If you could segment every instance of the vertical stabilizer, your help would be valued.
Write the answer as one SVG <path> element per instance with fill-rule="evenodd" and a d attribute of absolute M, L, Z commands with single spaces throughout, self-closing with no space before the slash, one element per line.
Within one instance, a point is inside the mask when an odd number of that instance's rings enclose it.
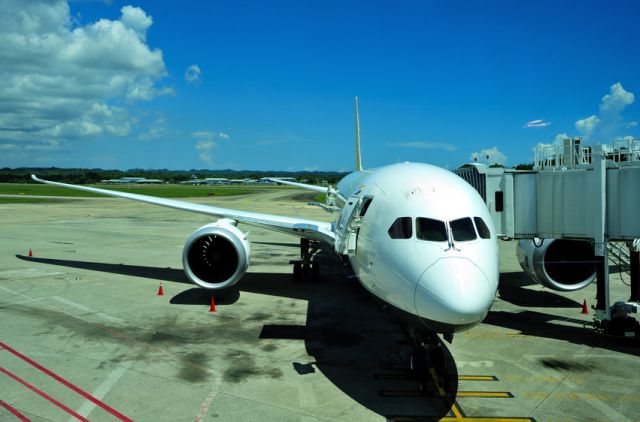
<path fill-rule="evenodd" d="M 355 140 L 356 144 L 355 155 L 355 171 L 363 171 L 362 164 L 361 156 L 360 137 L 359 118 L 358 107 L 358 98 L 356 95 L 355 100 Z"/>

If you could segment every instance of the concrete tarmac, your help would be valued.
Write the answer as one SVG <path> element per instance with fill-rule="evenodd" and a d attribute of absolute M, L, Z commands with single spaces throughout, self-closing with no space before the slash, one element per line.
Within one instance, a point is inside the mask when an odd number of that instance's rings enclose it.
<path fill-rule="evenodd" d="M 216 312 L 210 312 L 211 294 L 189 284 L 181 269 L 182 246 L 193 230 L 213 220 L 205 216 L 112 198 L 64 199 L 52 203 L 0 204 L 0 420 L 19 420 L 18 414 L 35 421 L 90 420 L 306 421 L 319 420 L 369 421 L 476 420 L 640 420 L 640 344 L 603 337 L 591 328 L 592 315 L 581 314 L 583 300 L 594 305 L 595 284 L 573 294 L 554 292 L 530 282 L 520 270 L 515 257 L 515 242 L 501 242 L 501 287 L 490 314 L 483 324 L 457 336 L 446 347 L 445 362 L 430 375 L 424 389 L 406 373 L 408 352 L 400 327 L 368 294 L 330 252 L 321 252 L 322 275 L 318 282 L 293 283 L 290 261 L 299 258 L 298 239 L 241 225 L 251 240 L 252 264 L 236 290 L 215 296 Z M 219 206 L 327 220 L 330 216 L 318 208 L 307 206 L 300 194 L 287 190 L 236 197 L 198 199 Z M 611 273 L 611 300 L 629 299 L 626 274 Z M 156 295 L 161 283 L 164 295 Z"/>

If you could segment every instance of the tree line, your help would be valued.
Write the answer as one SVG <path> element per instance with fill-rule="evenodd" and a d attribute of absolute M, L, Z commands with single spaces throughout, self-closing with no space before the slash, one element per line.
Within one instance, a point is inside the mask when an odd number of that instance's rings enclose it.
<path fill-rule="evenodd" d="M 347 173 L 316 171 L 311 172 L 307 171 L 297 172 L 279 171 L 219 170 L 193 169 L 189 170 L 143 169 L 115 170 L 47 167 L 49 168 L 0 168 L 0 183 L 31 183 L 31 174 L 35 174 L 39 177 L 60 182 L 78 184 L 91 184 L 98 183 L 103 180 L 116 179 L 123 177 L 143 177 L 149 179 L 159 179 L 169 183 L 177 183 L 195 178 L 202 179 L 209 177 L 216 177 L 232 179 L 259 179 L 263 177 L 293 177 L 300 181 L 312 184 L 320 184 L 326 181 L 330 184 L 336 184 Z"/>

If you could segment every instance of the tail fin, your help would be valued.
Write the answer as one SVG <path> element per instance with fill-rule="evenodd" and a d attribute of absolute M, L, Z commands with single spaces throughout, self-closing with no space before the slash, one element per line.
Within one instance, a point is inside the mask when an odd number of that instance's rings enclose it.
<path fill-rule="evenodd" d="M 358 98 L 356 95 L 355 100 L 355 139 L 356 143 L 355 158 L 355 171 L 363 171 L 362 164 L 361 156 L 360 137 L 359 116 L 358 109 Z"/>

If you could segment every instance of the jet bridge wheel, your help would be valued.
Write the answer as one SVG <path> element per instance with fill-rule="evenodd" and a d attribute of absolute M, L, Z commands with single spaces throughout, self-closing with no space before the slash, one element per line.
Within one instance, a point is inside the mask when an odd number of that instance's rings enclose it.
<path fill-rule="evenodd" d="M 306 280 L 315 281 L 319 280 L 320 272 L 320 264 L 313 259 L 317 254 L 317 250 L 318 250 L 316 242 L 312 242 L 308 239 L 300 239 L 300 252 L 301 260 L 293 262 L 293 276 L 294 282 L 301 282 Z"/>
<path fill-rule="evenodd" d="M 293 265 L 293 278 L 294 282 L 313 281 L 319 280 L 320 269 L 320 265 L 317 263 L 306 263 L 302 261 L 296 261 Z"/>

